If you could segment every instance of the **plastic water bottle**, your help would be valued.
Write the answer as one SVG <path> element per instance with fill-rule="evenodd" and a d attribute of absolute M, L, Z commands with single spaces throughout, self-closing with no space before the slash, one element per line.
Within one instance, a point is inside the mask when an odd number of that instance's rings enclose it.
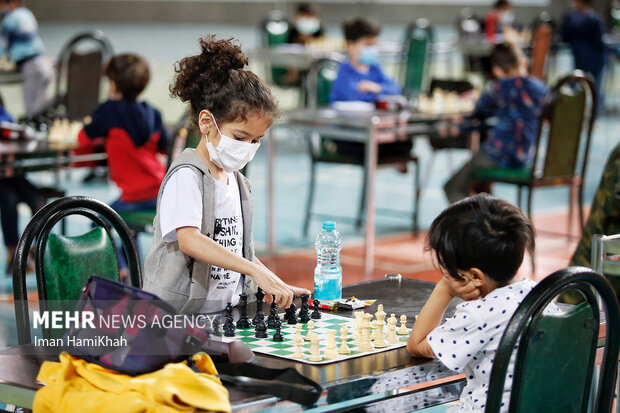
<path fill-rule="evenodd" d="M 314 280 L 314 295 L 317 300 L 332 300 L 341 298 L 342 294 L 342 268 L 340 264 L 340 251 L 342 247 L 342 241 L 339 234 L 335 229 L 336 225 L 334 221 L 323 221 L 323 230 L 318 236 L 315 243 L 315 247 L 317 252 L 317 265 L 315 269 Z"/>

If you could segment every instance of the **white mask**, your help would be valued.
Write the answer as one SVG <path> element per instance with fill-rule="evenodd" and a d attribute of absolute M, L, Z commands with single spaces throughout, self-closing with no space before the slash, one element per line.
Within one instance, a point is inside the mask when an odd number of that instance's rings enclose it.
<path fill-rule="evenodd" d="M 251 143 L 237 140 L 222 134 L 213 116 L 215 126 L 220 136 L 220 141 L 217 147 L 213 146 L 207 137 L 206 145 L 210 158 L 213 163 L 227 172 L 237 171 L 243 168 L 248 162 L 252 160 L 256 152 L 260 146 L 260 142 L 256 143 Z"/>

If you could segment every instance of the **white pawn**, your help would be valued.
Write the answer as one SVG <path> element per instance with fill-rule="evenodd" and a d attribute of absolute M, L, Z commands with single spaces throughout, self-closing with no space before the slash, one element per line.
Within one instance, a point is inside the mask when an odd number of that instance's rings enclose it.
<path fill-rule="evenodd" d="M 346 355 L 351 353 L 351 351 L 347 344 L 348 334 L 348 330 L 346 325 L 342 325 L 340 329 L 340 336 L 341 344 L 337 353 Z"/>
<path fill-rule="evenodd" d="M 297 334 L 294 340 L 294 344 L 296 345 L 296 349 L 293 355 L 294 358 L 304 358 L 302 350 L 302 345 L 304 342 L 303 337 L 302 339 L 301 334 Z"/>
<path fill-rule="evenodd" d="M 392 320 L 394 321 L 394 325 L 398 324 L 397 323 L 397 318 L 396 318 L 394 313 L 392 313 L 388 319 L 388 323 L 389 325 L 391 319 Z"/>
<path fill-rule="evenodd" d="M 371 325 L 371 331 L 370 336 L 371 340 L 374 340 L 378 338 L 377 333 L 377 320 L 372 320 Z"/>
<path fill-rule="evenodd" d="M 307 333 L 305 339 L 307 341 L 311 341 L 312 337 L 314 334 L 313 330 L 314 326 L 314 322 L 313 320 L 309 320 L 307 324 L 308 330 L 307 328 Z"/>
<path fill-rule="evenodd" d="M 393 318 L 390 317 L 388 320 L 388 332 L 386 336 L 386 340 L 388 344 L 397 344 L 399 343 L 399 339 L 396 333 L 396 325 L 397 321 L 395 317 Z"/>
<path fill-rule="evenodd" d="M 320 352 L 319 345 L 320 340 L 318 335 L 316 334 L 312 334 L 311 337 L 310 356 L 309 360 L 315 362 L 322 361 L 322 356 Z"/>
<path fill-rule="evenodd" d="M 302 325 L 301 323 L 297 323 L 295 327 L 296 329 L 296 337 L 300 337 L 301 339 L 302 333 Z"/>
<path fill-rule="evenodd" d="M 326 350 L 324 354 L 325 358 L 332 359 L 338 357 L 338 352 L 337 347 L 336 336 L 337 330 L 327 330 Z"/>
<path fill-rule="evenodd" d="M 407 316 L 405 315 L 401 315 L 400 318 L 400 327 L 398 331 L 397 332 L 398 335 L 407 335 L 408 333 L 407 327 L 406 326 Z"/>
<path fill-rule="evenodd" d="M 354 330 L 353 335 L 354 343 L 359 346 L 360 342 L 362 329 L 363 325 L 363 312 L 355 312 Z"/>

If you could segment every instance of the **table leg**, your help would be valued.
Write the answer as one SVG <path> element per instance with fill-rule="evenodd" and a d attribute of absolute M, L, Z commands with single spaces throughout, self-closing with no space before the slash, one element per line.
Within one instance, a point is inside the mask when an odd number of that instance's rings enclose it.
<path fill-rule="evenodd" d="M 268 256 L 272 258 L 275 254 L 275 248 L 276 244 L 275 235 L 275 191 L 274 178 L 275 160 L 276 146 L 275 137 L 271 128 L 268 132 L 268 163 L 267 167 L 268 175 L 268 196 L 267 215 L 268 237 Z"/>
<path fill-rule="evenodd" d="M 374 268 L 375 226 L 375 174 L 377 166 L 378 148 L 378 144 L 376 138 L 376 129 L 373 124 L 370 130 L 369 138 L 366 144 L 365 165 L 367 171 L 366 214 L 365 252 L 365 264 L 364 266 L 366 275 L 372 275 Z"/>

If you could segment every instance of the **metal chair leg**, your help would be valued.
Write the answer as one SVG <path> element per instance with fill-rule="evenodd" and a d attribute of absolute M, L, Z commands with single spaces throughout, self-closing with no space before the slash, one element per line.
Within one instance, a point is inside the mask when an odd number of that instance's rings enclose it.
<path fill-rule="evenodd" d="M 419 161 L 415 159 L 414 164 L 415 162 L 414 193 L 413 216 L 413 234 L 416 235 L 419 229 L 418 227 L 419 205 L 420 189 L 419 176 L 420 174 Z"/>
<path fill-rule="evenodd" d="M 522 191 L 523 187 L 520 185 L 518 185 L 517 188 L 517 206 L 522 209 Z"/>
<path fill-rule="evenodd" d="M 316 169 L 316 162 L 312 159 L 311 165 L 309 190 L 307 203 L 306 207 L 306 211 L 303 228 L 303 236 L 306 237 L 308 233 L 309 225 L 312 212 L 312 206 L 314 198 L 315 183 Z"/>
<path fill-rule="evenodd" d="M 364 220 L 364 216 L 366 208 L 367 183 L 368 179 L 368 171 L 363 167 L 363 172 L 362 189 L 361 198 L 359 206 L 358 215 L 356 221 L 356 229 L 360 229 Z"/>

